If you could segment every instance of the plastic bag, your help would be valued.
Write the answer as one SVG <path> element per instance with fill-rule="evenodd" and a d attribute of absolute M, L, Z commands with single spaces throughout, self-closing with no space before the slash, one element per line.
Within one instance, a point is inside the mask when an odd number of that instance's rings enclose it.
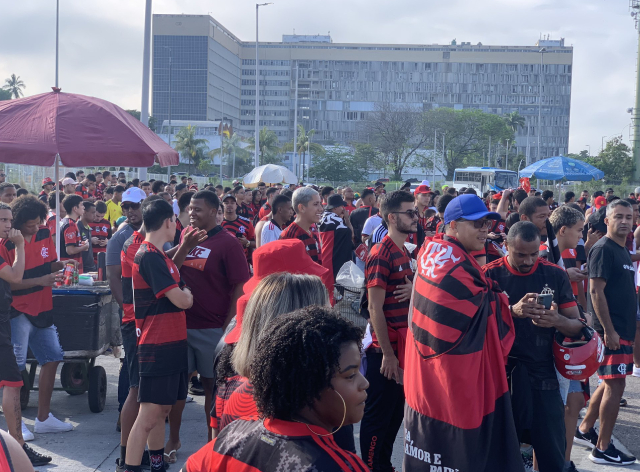
<path fill-rule="evenodd" d="M 348 261 L 341 267 L 337 275 L 336 280 L 336 284 L 349 287 L 362 287 L 365 281 L 365 277 L 363 271 L 356 266 L 352 261 Z"/>

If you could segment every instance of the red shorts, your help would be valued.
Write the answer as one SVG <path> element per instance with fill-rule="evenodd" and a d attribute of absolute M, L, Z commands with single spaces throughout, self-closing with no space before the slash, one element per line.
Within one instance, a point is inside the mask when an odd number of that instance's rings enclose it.
<path fill-rule="evenodd" d="M 599 378 L 604 379 L 624 378 L 628 375 L 631 375 L 633 370 L 633 347 L 632 342 L 620 339 L 620 348 L 617 350 L 611 350 L 605 346 L 604 360 L 598 369 L 598 374 Z"/>

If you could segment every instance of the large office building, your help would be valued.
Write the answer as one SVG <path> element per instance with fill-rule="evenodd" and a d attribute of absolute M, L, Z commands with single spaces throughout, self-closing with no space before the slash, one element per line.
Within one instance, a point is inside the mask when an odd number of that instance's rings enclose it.
<path fill-rule="evenodd" d="M 471 108 L 499 115 L 517 112 L 525 118 L 525 125 L 516 132 L 516 142 L 509 145 L 517 153 L 530 156 L 531 161 L 568 152 L 573 47 L 564 45 L 564 40 L 540 40 L 533 46 L 490 46 L 465 42 L 446 45 L 426 44 L 369 44 L 335 43 L 330 36 L 284 35 L 282 42 L 263 42 L 259 43 L 260 97 L 260 127 L 267 127 L 275 132 L 281 142 L 293 141 L 296 109 L 297 123 L 316 132 L 314 139 L 321 143 L 345 144 L 367 140 L 362 123 L 378 104 L 386 102 L 405 104 L 417 110 L 429 110 L 436 107 Z M 153 15 L 153 46 L 152 113 L 160 123 L 168 118 L 170 94 L 172 120 L 229 121 L 237 131 L 249 137 L 255 131 L 256 84 L 255 42 L 237 37 L 209 15 Z M 539 112 L 542 116 L 542 127 L 538 122 Z M 540 156 L 537 151 L 540 137 Z"/>

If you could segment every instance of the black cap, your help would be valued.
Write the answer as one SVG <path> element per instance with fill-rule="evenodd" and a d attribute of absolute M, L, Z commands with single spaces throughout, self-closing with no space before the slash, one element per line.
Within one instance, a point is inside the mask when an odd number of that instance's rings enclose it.
<path fill-rule="evenodd" d="M 375 183 L 375 187 L 381 187 L 379 186 L 385 187 L 385 184 L 382 182 L 379 181 Z"/>
<path fill-rule="evenodd" d="M 590 215 L 588 222 L 590 227 L 595 231 L 599 231 L 602 233 L 607 233 L 607 226 L 604 221 L 606 217 L 606 205 Z"/>
<path fill-rule="evenodd" d="M 614 189 L 610 187 L 611 188 L 607 188 L 606 191 L 607 192 L 614 192 Z"/>
<path fill-rule="evenodd" d="M 237 203 L 237 199 L 236 199 L 235 195 L 231 194 L 226 194 L 222 199 L 221 201 L 224 202 L 226 199 L 231 198 Z"/>
<path fill-rule="evenodd" d="M 340 195 L 334 194 L 330 196 L 329 197 L 325 209 L 329 210 L 342 206 L 346 206 L 347 204 L 342 198 Z"/>
<path fill-rule="evenodd" d="M 407 187 L 411 187 L 411 182 L 407 181 L 400 187 L 402 189 Z"/>

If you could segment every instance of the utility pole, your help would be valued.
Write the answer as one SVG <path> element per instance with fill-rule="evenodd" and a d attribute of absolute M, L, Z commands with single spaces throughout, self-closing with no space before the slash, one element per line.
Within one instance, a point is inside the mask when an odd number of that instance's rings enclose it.
<path fill-rule="evenodd" d="M 141 112 L 140 121 L 146 126 L 148 126 L 149 120 L 149 91 L 150 71 L 151 53 L 150 55 L 151 30 L 152 0 L 146 0 L 145 11 L 144 33 L 143 58 L 142 89 Z M 140 181 L 146 180 L 147 176 L 147 168 L 138 168 Z"/>
<path fill-rule="evenodd" d="M 635 165 L 635 169 L 634 176 L 636 181 L 640 179 L 640 120 L 638 114 L 640 111 L 640 34 L 638 34 L 638 47 L 636 73 L 636 87 L 635 106 L 632 113 L 633 133 L 633 157 Z M 639 15 L 640 13 L 640 0 L 631 0 L 630 3 L 631 15 L 634 19 L 636 32 L 640 33 Z"/>
<path fill-rule="evenodd" d="M 431 183 L 431 187 L 434 188 L 435 184 L 435 162 L 437 150 L 436 148 L 437 144 L 437 130 L 438 129 L 434 130 L 434 149 L 432 161 L 432 166 L 433 180 Z"/>
<path fill-rule="evenodd" d="M 167 47 L 169 51 L 169 103 L 168 110 L 169 132 L 168 144 L 171 148 L 172 129 L 171 122 L 171 115 L 172 85 L 171 83 L 172 79 L 172 47 Z M 168 173 L 167 175 L 169 178 L 171 170 L 171 166 L 168 166 Z"/>
<path fill-rule="evenodd" d="M 295 75 L 296 73 L 295 88 L 294 111 L 294 142 L 293 151 L 294 153 L 293 158 L 294 172 L 297 176 L 301 176 L 300 180 L 304 180 L 304 169 L 301 169 L 300 163 L 298 162 L 297 155 L 297 142 L 298 126 L 297 122 L 298 116 L 298 62 L 296 59 Z"/>
<path fill-rule="evenodd" d="M 259 107 L 260 96 L 259 93 L 260 78 L 259 71 L 259 31 L 259 7 L 273 4 L 271 3 L 263 3 L 261 4 L 256 4 L 256 46 L 255 44 L 256 52 L 256 102 L 255 125 L 255 141 L 254 164 L 256 168 L 260 165 L 259 160 Z"/>
<path fill-rule="evenodd" d="M 536 160 L 538 161 L 541 159 L 540 150 L 542 134 L 542 130 L 543 130 L 541 117 L 542 97 L 542 92 L 544 80 L 543 79 L 544 53 L 546 52 L 546 48 L 542 47 L 539 52 L 541 56 L 541 64 L 539 78 L 539 103 L 538 126 L 538 138 L 537 153 Z"/>

